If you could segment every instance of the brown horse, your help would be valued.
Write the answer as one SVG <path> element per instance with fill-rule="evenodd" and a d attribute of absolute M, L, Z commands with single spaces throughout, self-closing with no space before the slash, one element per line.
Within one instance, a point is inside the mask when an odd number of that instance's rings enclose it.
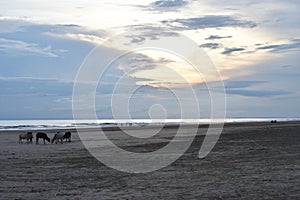
<path fill-rule="evenodd" d="M 32 143 L 32 141 L 33 137 L 32 132 L 28 132 L 25 134 L 19 134 L 19 143 L 22 143 L 22 140 L 27 140 L 27 143 Z"/>

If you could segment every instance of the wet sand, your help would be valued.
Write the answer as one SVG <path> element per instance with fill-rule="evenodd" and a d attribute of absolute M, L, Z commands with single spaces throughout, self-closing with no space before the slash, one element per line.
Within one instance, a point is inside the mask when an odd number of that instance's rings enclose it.
<path fill-rule="evenodd" d="M 201 160 L 197 156 L 207 127 L 201 126 L 198 134 L 187 152 L 172 164 L 160 170 L 144 174 L 132 174 L 117 171 L 104 165 L 91 156 L 81 142 L 77 134 L 73 132 L 71 143 L 57 144 L 34 144 L 18 143 L 18 131 L 0 131 L 0 199 L 147 199 L 300 199 L 300 122 L 280 122 L 275 124 L 267 123 L 241 123 L 227 124 L 217 144 L 207 157 Z M 135 152 L 147 152 L 159 149 L 169 142 L 177 130 L 176 126 L 168 126 L 159 135 L 147 140 L 134 140 L 121 136 L 121 132 L 115 129 L 107 129 L 106 133 L 119 145 L 124 149 Z M 50 129 L 47 134 L 52 138 L 54 133 Z M 134 130 L 142 133 L 144 128 Z M 190 132 L 187 126 L 186 133 Z"/>

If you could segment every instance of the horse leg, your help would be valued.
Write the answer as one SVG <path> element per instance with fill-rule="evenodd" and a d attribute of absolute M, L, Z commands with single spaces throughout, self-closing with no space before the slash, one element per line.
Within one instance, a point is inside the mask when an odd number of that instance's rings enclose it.
<path fill-rule="evenodd" d="M 45 145 L 46 143 L 45 142 L 45 138 L 43 139 L 44 143 Z"/>

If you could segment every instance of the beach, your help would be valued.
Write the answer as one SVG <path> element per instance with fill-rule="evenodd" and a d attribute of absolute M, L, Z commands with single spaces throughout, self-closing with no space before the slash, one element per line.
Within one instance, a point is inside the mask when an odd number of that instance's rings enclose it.
<path fill-rule="evenodd" d="M 0 199 L 7 199 L 300 199 L 300 122 L 281 122 L 275 123 L 265 122 L 253 123 L 232 123 L 226 124 L 219 140 L 208 156 L 202 159 L 198 158 L 198 153 L 202 143 L 207 126 L 200 126 L 197 135 L 188 150 L 177 161 L 166 167 L 153 172 L 142 174 L 137 174 L 121 172 L 106 166 L 91 156 L 82 143 L 76 131 L 72 130 L 72 142 L 44 145 L 42 141 L 37 145 L 34 137 L 33 144 L 18 143 L 18 135 L 28 131 L 0 131 Z M 117 144 L 126 150 L 134 152 L 148 152 L 156 150 L 167 144 L 173 138 L 178 126 L 168 126 L 163 129 L 158 136 L 145 140 L 136 140 L 124 139 L 120 130 L 106 128 L 106 134 L 111 136 Z M 56 130 L 43 130 L 52 138 Z M 143 132 L 146 127 L 133 128 L 138 132 Z M 189 127 L 185 126 L 186 132 L 189 133 Z M 33 130 L 34 136 L 37 131 Z M 86 131 L 96 131 L 91 129 Z"/>

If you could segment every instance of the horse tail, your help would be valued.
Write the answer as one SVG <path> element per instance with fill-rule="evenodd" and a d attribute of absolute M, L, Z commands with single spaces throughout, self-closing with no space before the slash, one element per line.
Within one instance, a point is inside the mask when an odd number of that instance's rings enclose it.
<path fill-rule="evenodd" d="M 46 135 L 46 139 L 49 143 L 50 142 L 50 138 Z"/>
<path fill-rule="evenodd" d="M 51 143 L 52 145 L 57 136 L 57 134 L 55 134 L 51 141 Z"/>

